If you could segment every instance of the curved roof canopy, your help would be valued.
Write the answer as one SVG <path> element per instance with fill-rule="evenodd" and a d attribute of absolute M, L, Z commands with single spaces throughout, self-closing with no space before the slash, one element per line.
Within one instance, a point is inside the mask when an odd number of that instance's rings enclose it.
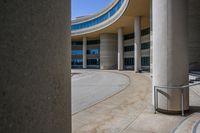
<path fill-rule="evenodd" d="M 142 17 L 141 26 L 142 24 L 142 29 L 149 27 L 150 5 L 150 0 L 114 0 L 113 3 L 101 11 L 93 15 L 79 18 L 75 20 L 72 20 L 72 27 L 71 25 L 72 31 L 72 39 L 74 40 L 78 40 L 82 39 L 83 35 L 89 38 L 99 38 L 99 35 L 103 33 L 117 33 L 117 29 L 120 27 L 124 27 L 124 32 L 125 34 L 132 33 L 134 29 L 134 17 L 136 16 L 140 16 Z"/>

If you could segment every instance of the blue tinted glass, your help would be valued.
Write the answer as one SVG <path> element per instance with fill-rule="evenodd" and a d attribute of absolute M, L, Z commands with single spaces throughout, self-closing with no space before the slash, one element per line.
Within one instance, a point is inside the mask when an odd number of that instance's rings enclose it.
<path fill-rule="evenodd" d="M 72 50 L 72 55 L 82 55 L 83 51 L 82 53 L 82 50 Z"/>
<path fill-rule="evenodd" d="M 73 64 L 71 65 L 82 65 L 83 63 L 83 59 L 72 59 L 71 63 Z"/>
<path fill-rule="evenodd" d="M 71 28 L 73 30 L 78 30 L 83 28 L 87 28 L 91 26 L 93 26 L 102 22 L 114 15 L 120 8 L 122 5 L 124 1 L 125 0 L 119 0 L 117 4 L 109 11 L 103 15 L 99 17 L 89 21 L 77 24 L 72 25 Z"/>
<path fill-rule="evenodd" d="M 89 49 L 91 50 L 87 50 L 87 54 L 90 55 L 99 55 L 99 49 Z"/>

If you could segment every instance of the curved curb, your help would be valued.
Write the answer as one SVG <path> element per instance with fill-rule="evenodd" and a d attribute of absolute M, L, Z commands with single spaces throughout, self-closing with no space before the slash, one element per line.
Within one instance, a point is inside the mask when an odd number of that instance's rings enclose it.
<path fill-rule="evenodd" d="M 171 133 L 176 133 L 180 132 L 178 130 L 182 127 L 180 126 L 184 125 L 184 122 L 189 122 L 187 120 L 200 113 L 194 113 L 190 115 L 185 118 L 173 129 Z M 191 131 L 192 133 L 196 133 L 195 127 L 197 130 L 197 128 L 200 124 L 200 120 L 192 120 L 194 126 L 192 126 Z"/>
<path fill-rule="evenodd" d="M 192 133 L 198 133 L 197 130 L 199 126 L 200 128 L 200 119 L 195 125 L 193 128 Z"/>
<path fill-rule="evenodd" d="M 117 92 L 113 94 L 98 101 L 92 105 L 89 106 L 77 112 L 73 113 L 72 112 L 72 116 L 77 114 L 90 108 L 102 102 L 107 100 L 112 97 L 120 93 L 126 89 L 130 86 L 130 77 L 127 75 L 123 73 L 124 74 L 117 72 L 111 72 L 110 70 L 110 73 L 120 74 L 124 76 L 128 77 L 128 84 L 123 88 Z M 104 71 L 103 69 L 103 72 L 108 72 L 109 74 L 109 71 Z"/>

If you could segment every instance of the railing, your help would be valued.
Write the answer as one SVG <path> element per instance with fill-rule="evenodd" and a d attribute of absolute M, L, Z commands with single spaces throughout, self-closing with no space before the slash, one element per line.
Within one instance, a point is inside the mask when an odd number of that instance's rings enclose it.
<path fill-rule="evenodd" d="M 183 117 L 184 115 L 184 90 L 187 89 L 200 89 L 200 82 L 196 83 L 195 83 L 183 86 L 170 87 L 166 86 L 154 86 L 154 114 L 155 112 L 155 115 L 158 110 L 158 93 L 159 93 L 163 92 L 159 89 L 171 89 L 180 90 L 181 92 L 180 98 L 181 100 L 181 107 L 180 105 L 181 109 L 181 113 Z"/>

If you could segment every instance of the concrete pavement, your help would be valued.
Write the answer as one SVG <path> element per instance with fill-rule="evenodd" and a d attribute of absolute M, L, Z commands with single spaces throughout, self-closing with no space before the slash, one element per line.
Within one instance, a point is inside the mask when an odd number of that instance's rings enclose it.
<path fill-rule="evenodd" d="M 119 73 L 109 72 L 98 70 L 75 70 L 77 69 L 73 70 L 72 71 L 72 114 L 76 113 L 97 103 L 117 93 L 125 88 L 129 83 L 129 77 Z"/>
<path fill-rule="evenodd" d="M 154 115 L 152 104 L 151 79 L 149 78 L 149 74 L 139 74 L 132 71 L 102 71 L 105 72 L 113 72 L 127 75 L 130 80 L 130 84 L 124 89 L 115 95 L 104 100 L 72 116 L 72 128 L 73 133 L 168 133 L 172 131 L 185 117 L 181 117 L 180 115 L 167 115 L 158 113 Z M 200 108 L 200 98 L 198 94 L 197 95 L 192 89 L 190 92 L 190 104 L 195 111 L 200 111 L 199 106 Z"/>

